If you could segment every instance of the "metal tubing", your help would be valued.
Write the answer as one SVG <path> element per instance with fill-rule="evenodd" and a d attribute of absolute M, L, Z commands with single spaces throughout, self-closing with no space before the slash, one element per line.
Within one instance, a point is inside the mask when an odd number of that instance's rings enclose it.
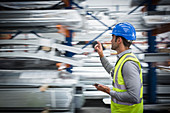
<path fill-rule="evenodd" d="M 97 18 L 91 14 L 87 12 L 87 14 L 94 18 L 94 19 L 98 21 L 103 25 L 107 27 L 109 29 L 107 29 L 96 37 L 84 46 L 81 48 L 84 49 L 85 48 L 92 43 L 101 36 L 107 31 L 113 29 L 111 27 L 112 27 L 116 24 L 113 25 L 110 27 L 104 23 Z M 83 7 L 81 7 L 77 4 L 73 2 L 71 3 L 73 4 L 77 7 L 81 9 L 83 9 Z"/>
<path fill-rule="evenodd" d="M 72 38 L 73 30 L 69 30 L 69 37 L 66 37 L 66 45 L 71 46 L 72 46 L 72 42 L 71 44 L 72 40 Z M 70 57 L 71 57 L 76 53 L 71 53 L 73 52 L 66 51 L 65 56 Z M 72 9 L 72 7 L 73 1 L 71 0 L 69 0 L 69 4 L 70 2 L 69 7 L 66 7 L 66 9 Z M 69 68 L 65 68 L 67 69 L 65 70 L 69 72 L 72 73 L 72 70 L 71 70 L 73 67 L 71 64 Z"/>
<path fill-rule="evenodd" d="M 83 47 L 81 48 L 83 49 L 92 43 L 98 38 L 103 35 L 106 31 L 111 30 L 111 27 L 115 26 L 113 25 L 110 27 L 101 21 L 97 18 L 91 14 L 87 12 L 88 16 L 89 15 L 98 21 L 103 25 L 107 27 L 109 29 L 107 29 L 96 37 L 88 43 Z M 127 14 L 130 15 L 132 13 L 141 6 L 148 1 L 146 0 L 144 1 L 138 6 L 134 9 Z M 77 4 L 73 2 L 71 3 L 73 4 L 77 7 L 81 9 L 83 9 L 83 7 L 81 7 Z M 132 45 L 134 46 L 141 51 L 144 52 L 143 50 L 142 50 L 134 44 Z"/>
<path fill-rule="evenodd" d="M 39 35 L 34 31 L 29 31 L 32 33 L 38 37 L 41 38 L 43 37 Z"/>
<path fill-rule="evenodd" d="M 139 7 L 143 5 L 148 1 L 146 0 L 144 1 L 140 4 L 134 9 L 127 14 L 129 15 L 139 8 Z M 144 52 L 144 51 L 134 44 L 132 44 L 132 45 L 142 52 Z"/>
<path fill-rule="evenodd" d="M 156 91 L 157 81 L 157 77 L 155 63 L 148 63 L 149 67 L 147 68 L 149 68 L 148 73 L 148 103 L 152 104 L 150 103 L 155 104 L 156 102 Z M 156 36 L 152 36 L 152 31 L 148 31 L 148 45 L 149 45 L 148 49 L 148 53 L 156 53 Z M 150 0 L 147 0 L 147 6 L 148 4 L 147 11 L 154 11 L 156 7 L 157 6 L 153 6 L 152 3 L 154 1 Z"/>
<path fill-rule="evenodd" d="M 66 43 L 64 43 L 68 46 L 72 46 L 71 41 L 72 43 L 72 35 L 73 31 L 71 30 L 69 30 L 69 37 L 66 37 Z M 74 53 L 67 51 L 66 52 L 65 56 L 70 57 L 71 57 L 75 54 Z"/>
<path fill-rule="evenodd" d="M 98 18 L 87 12 L 87 14 L 94 18 L 96 20 L 100 22 L 100 23 L 108 28 L 110 27 L 104 23 L 98 19 Z"/>
<path fill-rule="evenodd" d="M 144 53 L 144 51 L 134 44 L 132 42 L 132 45 L 142 52 Z"/>
<path fill-rule="evenodd" d="M 136 10 L 141 6 L 145 4 L 147 1 L 147 0 L 144 1 L 140 3 L 142 4 L 139 4 L 138 6 L 128 13 L 128 15 L 132 13 Z"/>
<path fill-rule="evenodd" d="M 82 9 L 84 8 L 80 6 L 77 4 L 78 3 L 73 2 L 72 1 L 72 5 L 74 5 L 79 8 Z"/>
<path fill-rule="evenodd" d="M 101 33 L 96 37 L 84 46 L 81 48 L 84 49 L 85 48 L 92 43 L 98 38 L 102 35 L 107 31 L 110 29 L 106 29 L 105 31 Z"/>
<path fill-rule="evenodd" d="M 156 103 L 156 89 L 157 81 L 156 66 L 155 68 L 154 63 L 148 63 L 149 67 L 147 68 L 149 68 L 148 73 L 148 103 L 152 103 L 152 104 Z M 148 45 L 149 45 L 148 49 L 148 53 L 155 53 L 156 51 L 156 38 L 154 35 L 153 37 L 151 31 L 148 31 Z"/>
<path fill-rule="evenodd" d="M 153 66 L 153 63 L 148 63 L 149 67 L 148 74 L 148 103 L 152 103 L 152 104 L 156 103 L 156 92 L 157 80 L 156 71 L 156 67 Z"/>
<path fill-rule="evenodd" d="M 17 36 L 22 33 L 22 31 L 18 31 L 15 35 L 10 38 L 11 39 L 15 38 Z"/>
<path fill-rule="evenodd" d="M 55 56 L 48 53 L 42 53 L 44 54 L 40 53 L 35 53 L 21 52 L 0 52 L 0 57 L 17 58 L 15 57 L 24 58 L 31 58 L 42 59 L 49 60 L 57 62 L 62 62 L 64 63 L 73 65 L 78 66 L 82 66 L 83 64 L 83 62 L 81 61 L 71 59 L 67 57 L 65 57 Z"/>
<path fill-rule="evenodd" d="M 91 14 L 87 12 L 87 14 L 94 18 L 94 19 L 98 21 L 105 26 L 109 28 L 109 26 L 104 23 L 97 18 Z M 83 7 L 81 7 L 77 4 L 73 2 L 73 4 L 77 7 L 81 9 L 83 9 Z"/>

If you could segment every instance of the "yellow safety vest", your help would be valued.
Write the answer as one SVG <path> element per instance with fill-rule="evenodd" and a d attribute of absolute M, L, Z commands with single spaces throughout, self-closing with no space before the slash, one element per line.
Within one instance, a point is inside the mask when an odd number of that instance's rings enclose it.
<path fill-rule="evenodd" d="M 122 68 L 125 62 L 131 60 L 129 61 L 133 61 L 135 62 L 139 65 L 140 71 L 141 86 L 140 95 L 140 102 L 136 104 L 124 102 L 117 100 L 114 98 L 111 99 L 111 113 L 143 113 L 143 82 L 141 66 L 139 61 L 133 53 L 128 53 L 124 55 L 119 59 L 119 60 L 116 65 L 113 73 L 113 91 L 120 92 L 125 92 L 127 91 L 124 81 L 122 74 Z"/>

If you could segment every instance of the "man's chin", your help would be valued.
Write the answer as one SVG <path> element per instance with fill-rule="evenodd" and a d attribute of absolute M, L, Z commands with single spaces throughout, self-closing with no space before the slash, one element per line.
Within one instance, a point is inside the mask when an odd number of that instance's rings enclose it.
<path fill-rule="evenodd" d="M 115 49 L 111 47 L 111 50 L 115 50 Z"/>

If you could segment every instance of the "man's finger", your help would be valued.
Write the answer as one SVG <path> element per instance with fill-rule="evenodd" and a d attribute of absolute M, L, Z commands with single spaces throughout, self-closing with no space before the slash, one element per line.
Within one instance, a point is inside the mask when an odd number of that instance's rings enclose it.
<path fill-rule="evenodd" d="M 99 83 L 98 87 L 102 87 L 103 89 L 104 86 L 100 84 Z"/>
<path fill-rule="evenodd" d="M 100 48 L 102 48 L 102 44 L 98 41 L 97 41 L 99 49 Z"/>
<path fill-rule="evenodd" d="M 99 48 L 99 44 L 96 44 L 95 47 L 96 50 L 100 49 Z"/>
<path fill-rule="evenodd" d="M 102 46 L 100 42 L 98 40 L 97 42 L 99 46 Z"/>
<path fill-rule="evenodd" d="M 98 45 L 97 43 L 95 46 L 95 49 Z"/>
<path fill-rule="evenodd" d="M 96 42 L 100 45 L 102 44 L 98 41 Z"/>
<path fill-rule="evenodd" d="M 94 48 L 97 49 L 97 45 L 96 44 Z"/>

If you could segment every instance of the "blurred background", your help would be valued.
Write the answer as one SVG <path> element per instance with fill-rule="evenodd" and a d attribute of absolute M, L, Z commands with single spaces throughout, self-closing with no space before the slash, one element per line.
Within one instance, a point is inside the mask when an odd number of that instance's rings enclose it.
<path fill-rule="evenodd" d="M 117 55 L 116 51 L 110 49 L 111 45 L 111 34 L 112 29 L 117 23 L 124 22 L 129 22 L 135 27 L 136 31 L 137 39 L 131 46 L 132 50 L 141 62 L 144 81 L 144 113 L 170 113 L 170 0 L 37 0 L 0 0 L 0 112 L 3 113 L 96 113 L 110 113 L 110 96 L 102 92 L 96 90 L 93 84 L 97 83 L 106 85 L 112 89 L 112 77 L 105 71 L 100 62 L 100 58 L 94 48 L 96 41 L 101 41 L 104 50 L 104 54 L 111 63 L 115 65 L 117 59 Z"/>

